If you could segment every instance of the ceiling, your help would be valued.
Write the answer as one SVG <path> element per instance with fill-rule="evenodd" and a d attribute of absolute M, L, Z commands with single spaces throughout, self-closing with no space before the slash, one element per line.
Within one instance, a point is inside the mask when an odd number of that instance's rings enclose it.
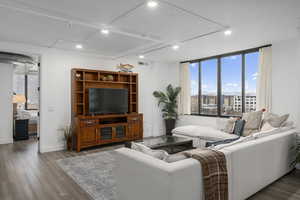
<path fill-rule="evenodd" d="M 300 24 L 300 0 L 254 0 L 250 1 L 240 0 L 157 0 L 158 4 L 157 8 L 148 8 L 146 0 L 57 0 L 0 0 L 0 40 L 26 43 L 45 47 L 76 51 L 81 51 L 113 59 L 126 57 L 135 58 L 142 53 L 148 60 L 178 61 L 208 56 L 226 52 L 240 50 L 267 44 L 297 36 L 297 28 Z M 104 28 L 110 29 L 110 35 L 104 35 L 99 32 Z M 227 29 L 232 29 L 232 35 L 226 37 L 222 32 Z M 174 44 L 180 44 L 180 49 L 175 51 L 170 47 Z M 83 48 L 79 50 L 75 49 L 76 44 L 81 44 Z"/>

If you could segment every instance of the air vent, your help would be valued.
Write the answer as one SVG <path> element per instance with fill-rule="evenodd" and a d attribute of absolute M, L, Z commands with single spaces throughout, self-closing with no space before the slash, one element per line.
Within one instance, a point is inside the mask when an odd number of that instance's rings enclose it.
<path fill-rule="evenodd" d="M 36 64 L 33 58 L 29 56 L 21 54 L 18 54 L 6 52 L 0 52 L 0 63 L 14 64 L 17 65 L 32 65 Z"/>

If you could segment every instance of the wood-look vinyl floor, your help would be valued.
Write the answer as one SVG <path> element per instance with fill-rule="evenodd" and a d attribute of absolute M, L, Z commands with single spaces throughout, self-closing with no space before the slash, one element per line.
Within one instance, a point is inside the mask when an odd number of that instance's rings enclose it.
<path fill-rule="evenodd" d="M 37 153 L 37 142 L 31 139 L 31 140 L 15 142 L 14 144 L 0 145 L 0 199 L 3 200 L 89 200 L 91 199 L 87 193 L 83 190 L 56 165 L 56 160 L 68 157 L 88 154 L 96 152 L 110 150 L 121 146 L 123 145 L 118 145 L 80 152 L 80 153 L 61 151 L 53 152 L 42 154 Z M 248 199 L 252 200 L 300 200 L 300 172 L 296 170 L 267 187 Z"/>

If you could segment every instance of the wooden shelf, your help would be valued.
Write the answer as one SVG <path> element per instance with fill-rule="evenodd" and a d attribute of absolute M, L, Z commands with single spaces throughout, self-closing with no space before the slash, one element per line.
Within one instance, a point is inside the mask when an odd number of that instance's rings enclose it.
<path fill-rule="evenodd" d="M 125 82 L 117 81 L 106 81 L 92 80 L 77 80 L 75 81 L 82 82 L 86 82 L 99 83 L 114 84 L 136 84 L 134 83 Z"/>
<path fill-rule="evenodd" d="M 133 73 L 119 72 L 95 70 L 81 69 L 75 68 L 77 69 L 72 69 L 71 77 L 72 109 L 72 125 L 74 125 L 73 146 L 78 152 L 83 148 L 116 142 L 120 142 L 137 140 L 143 138 L 143 115 L 138 113 L 138 73 Z M 128 113 L 124 114 L 89 115 L 89 88 L 100 88 L 123 89 L 128 89 Z M 104 127 L 111 128 L 112 134 L 111 139 L 101 138 L 101 129 L 106 128 Z M 117 128 L 123 128 L 125 135 L 123 136 L 117 136 Z M 107 124 L 101 123 L 101 120 L 112 122 Z M 106 77 L 106 81 L 104 81 Z"/>

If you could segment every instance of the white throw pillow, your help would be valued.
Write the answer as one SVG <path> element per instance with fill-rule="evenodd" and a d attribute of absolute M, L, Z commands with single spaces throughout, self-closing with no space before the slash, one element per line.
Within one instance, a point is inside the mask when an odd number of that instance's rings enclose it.
<path fill-rule="evenodd" d="M 162 160 L 166 159 L 169 155 L 166 151 L 162 150 L 153 150 L 150 148 L 140 143 L 138 143 L 132 142 L 131 145 L 131 149 L 144 153 L 148 155 L 159 159 Z"/>
<path fill-rule="evenodd" d="M 262 131 L 269 131 L 275 128 L 268 122 L 265 122 L 262 127 L 261 130 Z"/>
<path fill-rule="evenodd" d="M 235 126 L 235 122 L 237 121 L 237 118 L 232 118 L 232 117 L 228 119 L 224 128 L 225 129 L 220 130 L 223 131 L 224 131 L 224 132 L 232 134 Z"/>
<path fill-rule="evenodd" d="M 264 116 L 263 120 L 263 124 L 267 122 L 272 126 L 277 128 L 283 126 L 283 125 L 287 120 L 289 118 L 289 114 L 287 114 L 280 116 L 276 114 L 272 113 L 265 113 Z"/>
<path fill-rule="evenodd" d="M 204 140 L 213 141 L 228 139 L 232 139 L 237 137 L 239 136 L 223 132 L 214 128 L 206 126 L 198 126 L 192 125 L 189 125 L 185 126 L 181 126 L 176 128 L 172 130 L 173 135 L 174 134 L 192 137 L 197 137 Z"/>

